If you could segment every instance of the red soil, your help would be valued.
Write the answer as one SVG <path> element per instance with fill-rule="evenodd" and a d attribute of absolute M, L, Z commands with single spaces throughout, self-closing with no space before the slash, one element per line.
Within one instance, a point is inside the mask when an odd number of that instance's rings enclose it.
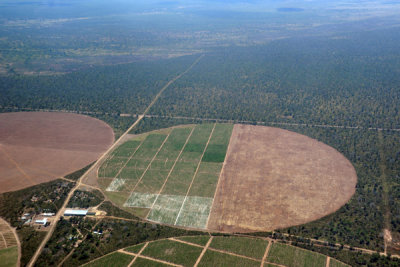
<path fill-rule="evenodd" d="M 84 167 L 99 158 L 114 141 L 114 135 L 112 129 L 104 122 L 87 116 L 69 113 L 41 112 L 0 113 L 0 193 L 17 190 L 61 177 Z"/>

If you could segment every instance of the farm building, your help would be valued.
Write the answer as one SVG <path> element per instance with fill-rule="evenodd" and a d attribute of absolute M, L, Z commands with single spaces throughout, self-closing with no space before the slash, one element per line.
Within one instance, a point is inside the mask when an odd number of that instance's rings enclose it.
<path fill-rule="evenodd" d="M 47 225 L 47 218 L 43 218 L 45 219 L 41 219 L 35 220 L 35 224 L 43 225 Z"/>
<path fill-rule="evenodd" d="M 83 210 L 67 209 L 66 211 L 65 209 L 64 216 L 86 216 L 88 212 L 88 210 Z"/>

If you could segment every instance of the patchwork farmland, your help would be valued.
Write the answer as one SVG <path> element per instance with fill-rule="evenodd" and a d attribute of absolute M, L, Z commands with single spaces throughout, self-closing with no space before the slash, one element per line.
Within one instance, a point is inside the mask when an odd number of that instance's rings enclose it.
<path fill-rule="evenodd" d="M 203 236 L 191 236 L 167 239 L 144 243 L 122 249 L 104 256 L 85 265 L 89 267 L 100 266 L 108 266 L 111 262 L 115 267 L 134 266 L 266 266 L 320 267 L 327 267 L 339 266 L 344 267 L 348 265 L 321 254 L 310 251 L 260 238 L 209 236 L 208 234 Z"/>
<path fill-rule="evenodd" d="M 204 229 L 206 228 L 218 181 L 233 128 L 233 124 L 203 124 L 195 126 L 179 127 L 153 133 L 128 141 L 115 150 L 99 169 L 98 174 L 100 183 L 112 200 L 118 198 L 119 204 L 131 208 L 139 214 L 151 221 L 186 227 Z"/>
<path fill-rule="evenodd" d="M 107 196 L 116 204 L 149 221 L 190 228 L 227 232 L 245 232 L 270 230 L 308 222 L 322 217 L 340 208 L 354 194 L 357 177 L 354 168 L 348 160 L 333 148 L 306 136 L 277 128 L 245 125 L 221 124 L 207 124 L 189 125 L 159 130 L 132 137 L 112 152 L 98 170 L 98 183 Z"/>

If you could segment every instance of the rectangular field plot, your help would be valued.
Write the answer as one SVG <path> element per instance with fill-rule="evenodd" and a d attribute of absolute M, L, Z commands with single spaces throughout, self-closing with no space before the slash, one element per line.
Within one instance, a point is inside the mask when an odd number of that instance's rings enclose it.
<path fill-rule="evenodd" d="M 170 262 L 176 264 L 186 266 L 193 266 L 196 262 L 197 259 L 200 255 L 202 251 L 202 248 L 197 247 L 169 240 L 160 240 L 162 241 L 153 242 L 149 243 L 147 247 L 143 250 L 142 255 L 162 260 Z"/>
<path fill-rule="evenodd" d="M 142 266 L 149 267 L 170 267 L 171 265 L 164 264 L 156 261 L 150 260 L 145 258 L 141 258 L 139 256 L 131 266 L 134 267 L 144 267 Z"/>
<path fill-rule="evenodd" d="M 120 191 L 123 187 L 125 184 L 125 179 L 117 178 L 116 178 L 112 180 L 112 181 L 106 189 L 107 192 L 111 192 Z"/>
<path fill-rule="evenodd" d="M 198 163 L 200 161 L 202 154 L 202 152 L 193 152 L 183 151 L 179 159 L 180 163 L 181 161 L 188 162 L 193 162 Z"/>
<path fill-rule="evenodd" d="M 225 159 L 225 157 L 231 134 L 232 134 L 233 124 L 216 124 L 214 131 L 204 155 L 202 161 L 207 162 L 223 162 Z"/>
<path fill-rule="evenodd" d="M 203 246 L 206 246 L 207 242 L 209 241 L 210 237 L 209 235 L 203 235 L 199 236 L 187 236 L 174 238 L 176 239 L 184 241 L 195 244 Z"/>
<path fill-rule="evenodd" d="M 101 267 L 106 266 L 123 267 L 128 266 L 134 257 L 133 255 L 129 255 L 124 253 L 116 252 L 110 254 L 96 260 L 90 262 L 82 266 L 93 267 Z"/>
<path fill-rule="evenodd" d="M 207 225 L 207 222 L 213 200 L 212 198 L 198 197 L 187 197 L 180 212 L 178 219 L 177 217 L 176 225 L 195 228 L 200 228 L 205 229 Z"/>
<path fill-rule="evenodd" d="M 145 169 L 147 168 L 151 161 L 149 160 L 144 159 L 140 159 L 132 158 L 127 162 L 126 167 L 130 168 Z"/>
<path fill-rule="evenodd" d="M 174 224 L 177 216 L 182 205 L 185 197 L 184 196 L 166 195 L 159 195 L 156 201 L 147 218 L 148 219 L 153 221 L 165 223 L 170 224 Z"/>
<path fill-rule="evenodd" d="M 200 262 L 198 266 L 202 266 L 206 267 L 211 266 L 240 266 L 253 267 L 257 267 L 261 266 L 259 261 L 251 260 L 246 258 L 238 257 L 231 255 L 217 252 L 209 250 L 207 250 Z"/>
<path fill-rule="evenodd" d="M 190 128 L 177 128 L 173 129 L 168 139 L 164 145 L 165 149 L 172 151 L 180 151 L 183 147 L 192 129 Z"/>
<path fill-rule="evenodd" d="M 124 207 L 134 207 L 147 208 L 151 208 L 151 207 L 156 199 L 157 195 L 155 194 L 150 194 L 133 192 L 130 196 L 126 201 L 124 205 Z"/>
<path fill-rule="evenodd" d="M 122 157 L 111 157 L 105 161 L 101 166 L 98 171 L 98 176 L 101 177 L 108 177 L 112 178 L 116 176 L 120 170 L 125 164 L 128 160 L 128 158 Z"/>
<path fill-rule="evenodd" d="M 111 155 L 117 157 L 130 157 L 135 151 L 139 146 L 141 142 L 140 141 L 132 140 L 124 143 L 114 150 Z"/>
<path fill-rule="evenodd" d="M 138 149 L 155 150 L 153 149 L 157 150 L 162 144 L 167 137 L 167 135 L 159 134 L 149 134 L 143 142 L 140 148 Z"/>
<path fill-rule="evenodd" d="M 181 195 L 185 196 L 192 180 L 193 178 L 194 173 L 182 172 L 173 172 L 169 177 L 167 182 L 162 192 L 161 191 L 162 194 L 171 195 Z"/>
<path fill-rule="evenodd" d="M 210 245 L 211 248 L 228 251 L 236 254 L 245 256 L 257 259 L 262 259 L 269 241 L 258 239 L 253 238 L 235 237 L 214 237 Z"/>
<path fill-rule="evenodd" d="M 198 164 L 199 163 L 193 162 L 179 162 L 181 161 L 177 162 L 174 168 L 173 172 L 186 172 L 194 174 L 197 168 Z"/>
<path fill-rule="evenodd" d="M 191 188 L 188 195 L 191 196 L 208 197 L 213 198 L 214 196 L 219 177 L 219 174 L 203 173 L 197 173 L 197 174 L 194 180 Z"/>
<path fill-rule="evenodd" d="M 168 148 L 164 149 L 161 149 L 157 155 L 156 160 L 161 161 L 171 161 L 173 162 L 179 155 L 180 151 L 178 150 L 171 150 Z M 164 145 L 165 147 L 165 144 Z"/>
<path fill-rule="evenodd" d="M 158 193 L 165 181 L 168 175 L 168 171 L 150 170 L 148 170 L 144 175 L 142 179 L 138 185 L 135 190 L 135 192 L 150 193 Z"/>
<path fill-rule="evenodd" d="M 219 175 L 221 171 L 223 163 L 207 162 L 201 162 L 198 173 L 210 173 L 217 174 Z"/>
<path fill-rule="evenodd" d="M 130 179 L 137 180 L 141 177 L 144 171 L 144 169 L 140 169 L 130 168 L 125 167 L 118 175 L 118 178 Z"/>
<path fill-rule="evenodd" d="M 173 167 L 175 160 L 175 159 L 170 158 L 172 159 L 161 160 L 157 160 L 158 157 L 154 160 L 150 166 L 150 170 L 163 170 L 168 171 Z"/>
<path fill-rule="evenodd" d="M 210 140 L 210 144 L 217 144 L 226 145 L 226 147 L 229 143 L 233 128 L 234 125 L 232 124 L 216 124 L 213 134 Z"/>
<path fill-rule="evenodd" d="M 148 160 L 150 161 L 156 154 L 158 150 L 159 149 L 148 149 L 141 147 L 136 151 L 136 152 L 133 157 L 133 159 L 140 160 Z"/>
<path fill-rule="evenodd" d="M 203 162 L 220 162 L 220 163 L 224 162 L 227 148 L 227 146 L 219 144 L 209 144 L 204 155 L 202 159 Z"/>
<path fill-rule="evenodd" d="M 268 262 L 280 264 L 288 266 L 299 267 L 313 266 L 318 267 L 316 266 L 326 267 L 326 256 L 316 253 L 302 249 L 278 243 L 273 243 L 268 256 Z"/>

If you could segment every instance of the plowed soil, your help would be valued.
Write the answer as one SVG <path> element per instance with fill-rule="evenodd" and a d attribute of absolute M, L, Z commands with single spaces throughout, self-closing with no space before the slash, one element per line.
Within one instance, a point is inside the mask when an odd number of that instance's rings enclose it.
<path fill-rule="evenodd" d="M 18 112 L 0 114 L 0 193 L 17 190 L 61 177 L 84 167 L 94 161 L 105 152 L 115 139 L 112 129 L 104 122 L 87 116 L 68 113 L 44 112 Z"/>
<path fill-rule="evenodd" d="M 335 211 L 347 202 L 355 192 L 357 177 L 353 166 L 345 157 L 333 148 L 315 140 L 300 134 L 276 128 L 245 125 L 235 125 L 233 131 L 226 158 L 225 165 L 221 174 L 208 224 L 208 228 L 212 230 L 233 232 L 266 231 L 305 223 L 322 217 Z"/>

